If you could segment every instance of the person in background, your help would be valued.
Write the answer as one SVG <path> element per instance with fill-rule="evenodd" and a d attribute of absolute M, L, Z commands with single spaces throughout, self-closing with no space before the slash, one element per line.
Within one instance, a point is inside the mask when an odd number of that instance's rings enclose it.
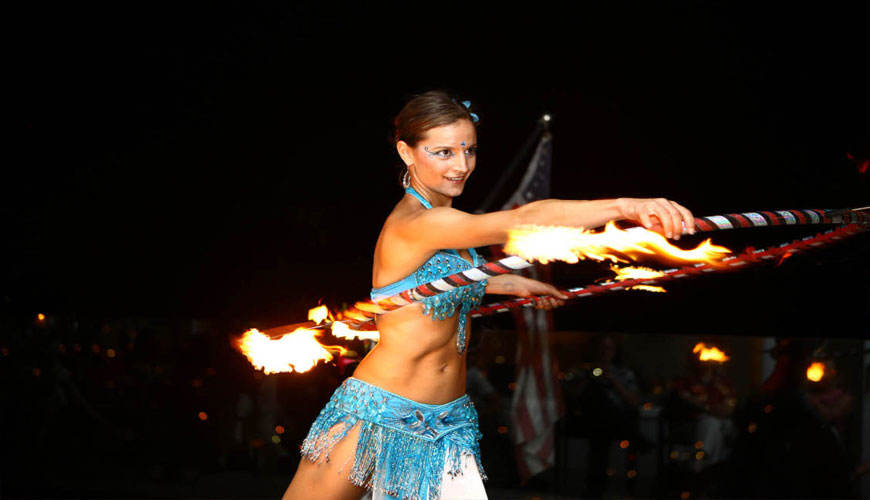
<path fill-rule="evenodd" d="M 686 403 L 688 408 L 688 418 L 695 420 L 695 429 L 694 433 L 696 453 L 690 467 L 695 472 L 699 472 L 726 459 L 730 451 L 729 442 L 734 439 L 736 432 L 732 418 L 737 402 L 737 395 L 732 383 L 725 373 L 725 362 L 709 361 L 702 361 L 693 353 L 689 360 L 691 375 L 684 377 L 679 377 L 673 381 L 672 388 L 674 395 Z"/>

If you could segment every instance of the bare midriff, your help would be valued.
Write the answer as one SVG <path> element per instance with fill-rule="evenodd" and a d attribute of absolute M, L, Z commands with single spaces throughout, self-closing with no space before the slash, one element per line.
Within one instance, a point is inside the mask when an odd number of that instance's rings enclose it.
<path fill-rule="evenodd" d="M 440 320 L 422 313 L 422 304 L 415 303 L 377 317 L 377 324 L 380 340 L 376 347 L 363 359 L 354 372 L 354 377 L 417 402 L 429 404 L 444 404 L 465 395 L 466 371 L 466 355 L 459 356 L 456 344 L 457 315 Z"/>

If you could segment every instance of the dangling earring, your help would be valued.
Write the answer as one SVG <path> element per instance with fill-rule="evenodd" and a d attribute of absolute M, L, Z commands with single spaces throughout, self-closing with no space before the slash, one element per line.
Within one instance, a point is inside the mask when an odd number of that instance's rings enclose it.
<path fill-rule="evenodd" d="M 408 189 L 411 185 L 410 180 L 410 166 L 408 166 L 402 180 L 402 185 L 404 189 Z"/>

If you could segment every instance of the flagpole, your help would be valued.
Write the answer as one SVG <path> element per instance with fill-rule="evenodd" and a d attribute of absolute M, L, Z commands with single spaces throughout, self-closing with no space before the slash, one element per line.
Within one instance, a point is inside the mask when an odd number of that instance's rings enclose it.
<path fill-rule="evenodd" d="M 541 134 L 549 131 L 549 122 L 551 118 L 550 114 L 546 114 L 537 121 L 535 128 L 523 144 L 520 151 L 513 159 L 505 171 L 498 178 L 477 212 L 484 213 L 491 210 L 497 198 L 507 181 L 512 177 L 514 172 L 519 168 L 522 160 L 536 143 Z"/>

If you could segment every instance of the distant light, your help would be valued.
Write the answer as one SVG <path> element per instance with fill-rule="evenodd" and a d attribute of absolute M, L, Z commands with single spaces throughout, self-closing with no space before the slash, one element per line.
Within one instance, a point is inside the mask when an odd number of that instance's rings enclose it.
<path fill-rule="evenodd" d="M 42 313 L 38 313 L 37 316 L 38 321 L 44 321 L 46 318 L 46 316 Z"/>
<path fill-rule="evenodd" d="M 39 377 L 41 374 L 41 369 L 39 368 L 33 368 L 32 371 L 33 375 L 37 377 Z"/>
<path fill-rule="evenodd" d="M 551 115 L 549 114 L 544 114 L 542 118 L 543 120 L 543 121 L 547 122 L 551 121 Z"/>
<path fill-rule="evenodd" d="M 647 411 L 651 410 L 653 408 L 653 404 L 651 402 L 647 402 L 643 404 L 643 409 Z"/>
<path fill-rule="evenodd" d="M 207 367 L 206 374 L 209 376 L 215 376 L 216 374 L 216 370 L 213 368 L 209 367 L 208 369 Z"/>
<path fill-rule="evenodd" d="M 271 437 L 271 441 L 275 444 L 280 444 L 281 440 L 281 439 L 278 435 L 274 435 Z"/>
<path fill-rule="evenodd" d="M 632 469 L 627 472 L 627 477 L 631 479 L 632 478 L 633 478 L 637 475 L 637 471 Z"/>
<path fill-rule="evenodd" d="M 73 350 L 78 353 L 81 352 L 82 348 L 80 344 L 77 343 L 73 345 Z"/>
<path fill-rule="evenodd" d="M 497 357 L 496 355 L 495 362 L 498 364 L 504 364 L 506 360 L 504 356 L 500 355 L 498 355 Z"/>
<path fill-rule="evenodd" d="M 825 367 L 824 363 L 818 362 L 813 362 L 807 369 L 806 374 L 806 378 L 814 382 L 818 382 L 824 377 Z"/>
<path fill-rule="evenodd" d="M 192 387 L 197 389 L 203 386 L 203 384 L 202 380 L 198 378 L 194 378 L 191 382 L 191 385 Z"/>
<path fill-rule="evenodd" d="M 754 433 L 757 429 L 757 424 L 754 422 L 753 422 L 748 425 L 748 432 L 750 433 Z"/>
<path fill-rule="evenodd" d="M 516 389 L 516 382 L 512 382 L 508 384 L 508 389 L 512 391 Z"/>
<path fill-rule="evenodd" d="M 283 426 L 279 425 L 278 424 L 275 428 L 275 432 L 278 434 L 282 434 L 285 432 L 285 428 Z"/>
<path fill-rule="evenodd" d="M 690 496 L 690 492 L 688 491 L 684 491 L 680 494 L 680 498 L 683 500 L 687 500 Z"/>
<path fill-rule="evenodd" d="M 115 350 L 110 348 L 110 349 L 107 350 L 106 353 L 109 358 L 114 358 L 116 354 Z"/>
<path fill-rule="evenodd" d="M 58 347 L 58 351 L 62 353 L 65 353 L 67 350 L 65 344 L 59 344 Z"/>
<path fill-rule="evenodd" d="M 662 386 L 660 385 L 656 385 L 655 387 L 654 385 L 653 392 L 655 394 L 662 394 L 663 392 L 664 391 Z"/>
<path fill-rule="evenodd" d="M 2 354 L 4 356 L 8 356 L 10 351 L 9 350 L 9 349 L 5 347 L 1 347 L 3 348 L 0 348 L 0 354 Z"/>
<path fill-rule="evenodd" d="M 704 447 L 704 442 L 702 441 L 696 441 L 694 445 L 695 448 L 700 450 L 700 449 Z"/>
<path fill-rule="evenodd" d="M 773 410 L 773 406 L 769 404 L 765 406 L 763 410 L 765 413 L 770 414 Z"/>
<path fill-rule="evenodd" d="M 199 412 L 198 414 L 198 418 L 202 421 L 204 421 L 208 419 L 208 416 L 206 412 Z"/>
<path fill-rule="evenodd" d="M 702 460 L 705 456 L 705 452 L 703 451 L 699 451 L 695 453 L 695 459 L 698 460 Z"/>
<path fill-rule="evenodd" d="M 617 471 L 613 468 L 608 468 L 606 472 L 607 476 L 611 476 L 609 477 L 615 476 L 616 472 Z"/>
<path fill-rule="evenodd" d="M 91 350 L 95 353 L 99 353 L 101 349 L 99 345 L 98 344 L 94 344 L 91 346 Z"/>
<path fill-rule="evenodd" d="M 592 374 L 597 377 L 601 376 L 603 374 L 603 370 L 600 368 L 595 368 L 592 370 Z"/>
<path fill-rule="evenodd" d="M 498 433 L 501 434 L 506 434 L 508 430 L 508 427 L 506 426 L 499 426 L 498 429 Z"/>
<path fill-rule="evenodd" d="M 629 447 L 630 443 L 628 440 L 621 440 L 619 444 L 620 448 L 625 449 Z"/>
<path fill-rule="evenodd" d="M 669 456 L 672 460 L 675 460 L 679 458 L 679 452 L 675 451 L 672 451 Z"/>

